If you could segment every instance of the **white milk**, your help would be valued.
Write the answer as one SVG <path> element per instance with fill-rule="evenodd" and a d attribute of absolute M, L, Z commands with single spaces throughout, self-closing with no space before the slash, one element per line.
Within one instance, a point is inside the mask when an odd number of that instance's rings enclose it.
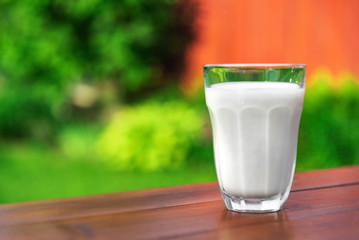
<path fill-rule="evenodd" d="M 294 172 L 297 146 L 298 128 L 303 105 L 304 89 L 295 83 L 272 82 L 227 82 L 213 85 L 205 89 L 207 105 L 210 113 L 214 138 L 214 146 L 217 175 L 221 189 L 228 195 L 246 198 L 268 198 L 283 194 L 290 189 Z"/>

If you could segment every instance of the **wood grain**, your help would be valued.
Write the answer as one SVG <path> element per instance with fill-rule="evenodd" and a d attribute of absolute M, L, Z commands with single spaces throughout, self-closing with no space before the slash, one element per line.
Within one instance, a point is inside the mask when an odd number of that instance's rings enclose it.
<path fill-rule="evenodd" d="M 276 213 L 260 214 L 243 214 L 227 211 L 220 197 L 216 183 L 209 183 L 113 194 L 26 203 L 9 204 L 0 206 L 0 239 L 140 239 L 279 239 L 283 238 L 296 239 L 358 239 L 359 233 L 359 167 L 349 167 L 345 168 L 308 172 L 296 174 L 292 192 L 283 210 Z"/>

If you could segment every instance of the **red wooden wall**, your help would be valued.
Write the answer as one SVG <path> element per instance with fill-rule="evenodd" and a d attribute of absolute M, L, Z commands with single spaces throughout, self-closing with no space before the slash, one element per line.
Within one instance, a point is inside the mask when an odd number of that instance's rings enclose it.
<path fill-rule="evenodd" d="M 202 65 L 206 64 L 229 63 L 304 63 L 308 65 L 308 76 L 318 67 L 325 67 L 329 69 L 336 75 L 349 71 L 359 76 L 359 0 L 191 0 L 199 3 L 199 13 L 196 25 L 198 38 L 187 53 L 188 61 L 188 67 L 183 82 L 186 87 L 202 84 Z"/>

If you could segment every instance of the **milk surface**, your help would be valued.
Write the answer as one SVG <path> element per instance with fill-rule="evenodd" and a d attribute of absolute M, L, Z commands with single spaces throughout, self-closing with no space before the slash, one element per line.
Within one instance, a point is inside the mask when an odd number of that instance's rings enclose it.
<path fill-rule="evenodd" d="M 215 84 L 205 89 L 206 101 L 210 114 L 214 138 L 214 146 L 217 175 L 220 186 L 224 193 L 232 196 L 246 198 L 269 198 L 284 194 L 291 186 L 295 165 L 297 146 L 298 128 L 303 105 L 304 89 L 295 83 L 273 82 L 227 82 Z"/>

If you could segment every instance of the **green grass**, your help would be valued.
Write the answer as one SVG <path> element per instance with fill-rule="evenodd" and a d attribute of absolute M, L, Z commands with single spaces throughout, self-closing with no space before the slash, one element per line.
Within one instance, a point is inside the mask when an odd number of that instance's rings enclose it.
<path fill-rule="evenodd" d="M 8 203 L 28 201 L 61 198 L 99 194 L 153 188 L 196 183 L 212 181 L 216 181 L 214 163 L 202 162 L 198 163 L 193 166 L 175 170 L 143 172 L 136 171 L 120 172 L 112 170 L 108 166 L 103 164 L 92 156 L 87 157 L 75 155 L 69 155 L 58 149 L 41 144 L 28 142 L 20 143 L 6 143 L 2 142 L 0 150 L 0 203 Z M 297 170 L 299 171 L 319 168 L 316 164 L 308 166 L 300 159 L 297 160 Z M 342 166 L 339 164 L 328 167 Z M 323 168 L 323 164 L 319 164 Z"/>
<path fill-rule="evenodd" d="M 71 159 L 55 149 L 50 148 L 36 144 L 30 144 L 2 144 L 0 151 L 0 203 L 6 203 L 80 196 L 143 189 L 186 184 L 212 181 L 216 180 L 214 165 L 210 164 L 170 171 L 144 172 L 116 172 L 103 166 L 94 159 Z"/>

